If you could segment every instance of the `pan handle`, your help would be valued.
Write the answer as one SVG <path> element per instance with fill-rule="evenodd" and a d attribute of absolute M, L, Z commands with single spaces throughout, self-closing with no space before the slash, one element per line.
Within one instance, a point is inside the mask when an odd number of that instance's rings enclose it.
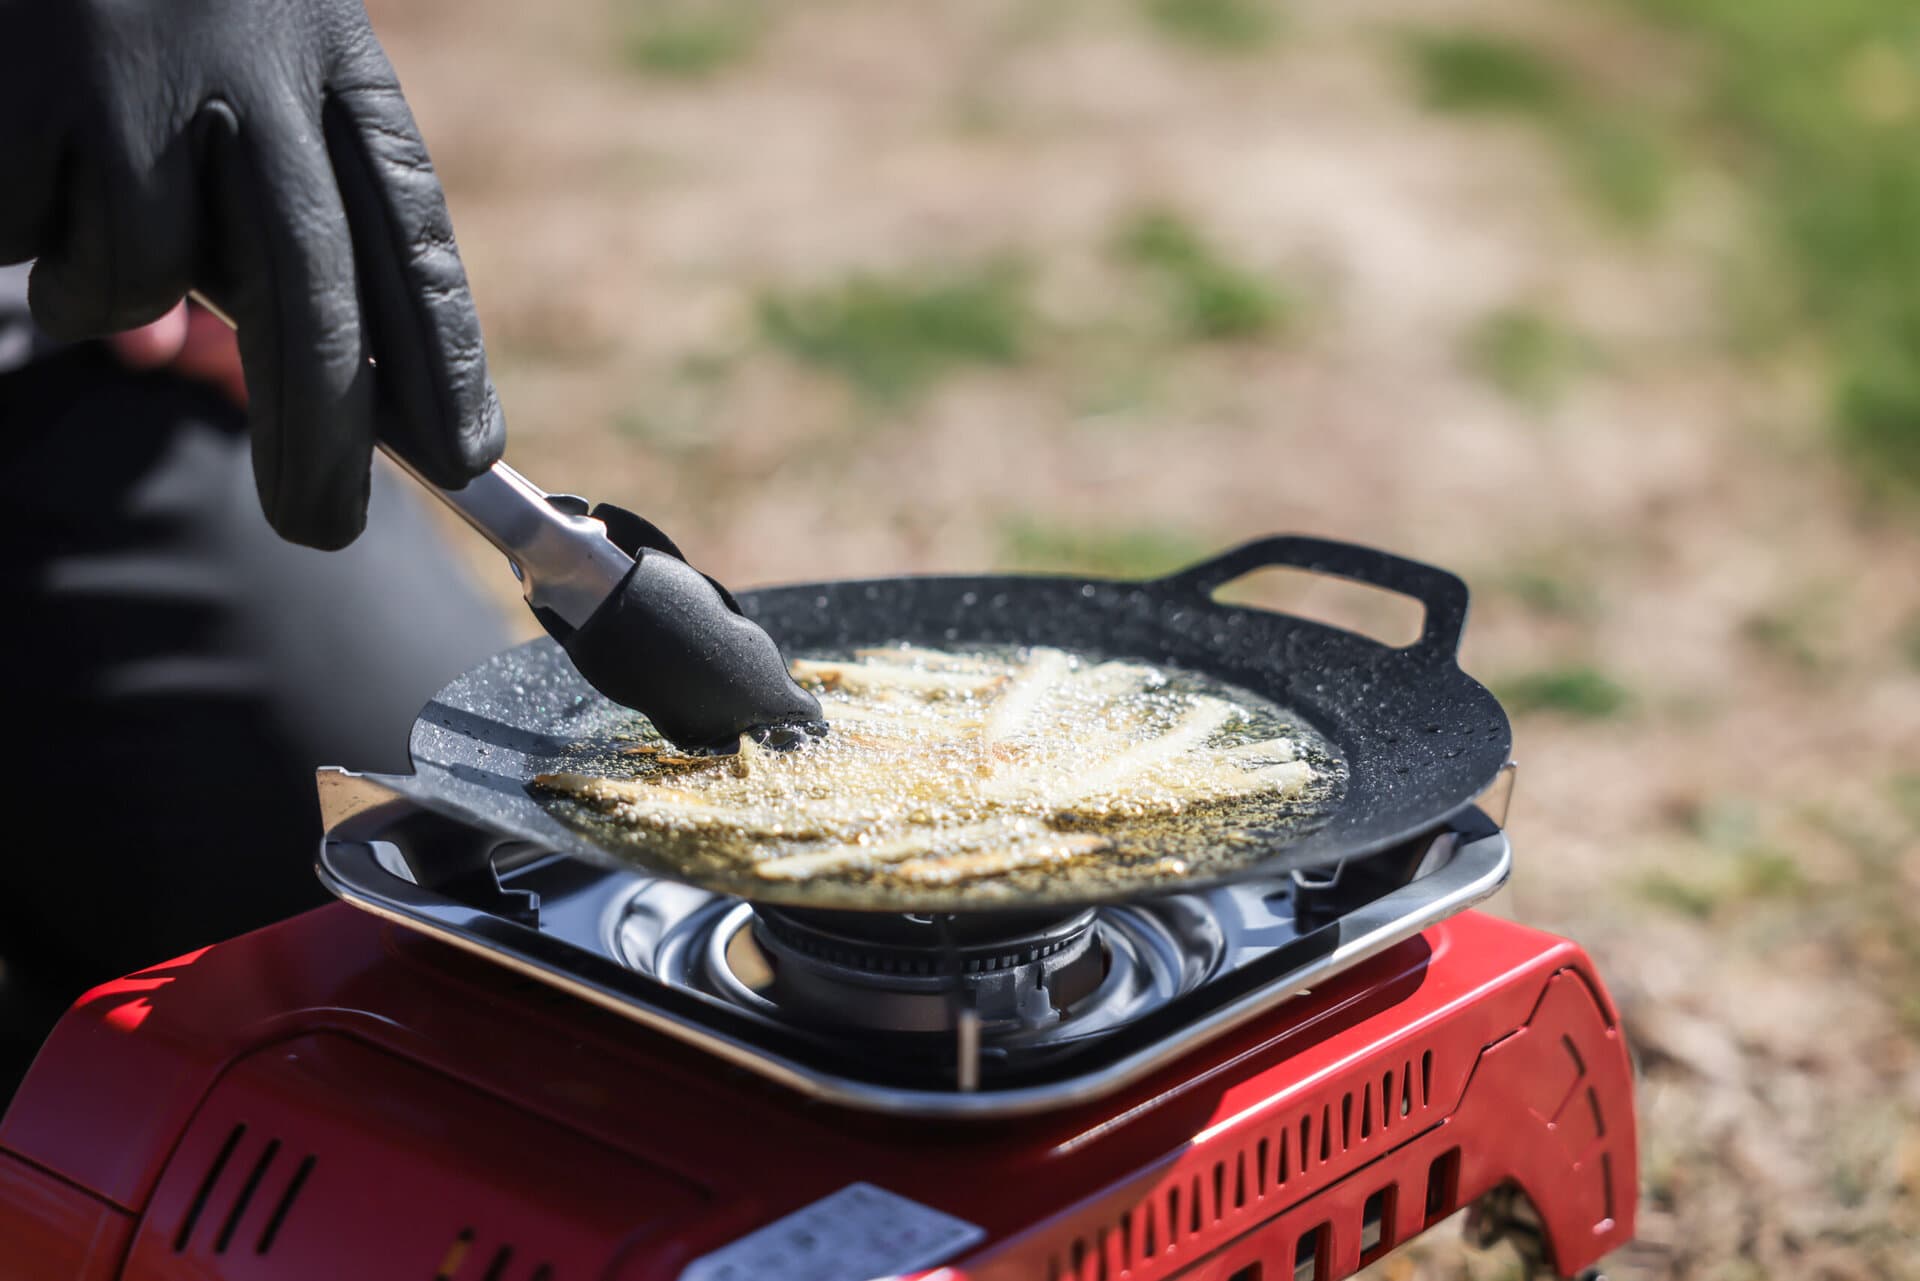
<path fill-rule="evenodd" d="M 1262 568 L 1294 568 L 1352 580 L 1413 598 L 1424 606 L 1422 633 L 1408 651 L 1450 660 L 1456 659 L 1467 616 L 1469 593 L 1463 579 L 1443 569 L 1362 545 L 1299 535 L 1275 535 L 1244 544 L 1155 581 L 1159 586 L 1209 597 L 1231 582 Z"/>

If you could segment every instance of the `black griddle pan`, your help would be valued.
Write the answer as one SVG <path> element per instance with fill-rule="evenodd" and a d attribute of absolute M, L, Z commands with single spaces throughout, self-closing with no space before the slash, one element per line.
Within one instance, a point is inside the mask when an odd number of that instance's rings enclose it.
<path fill-rule="evenodd" d="M 1362 546 L 1299 536 L 1273 536 L 1236 548 L 1161 579 L 1133 581 L 1050 576 L 926 576 L 790 585 L 743 592 L 739 602 L 789 653 L 901 642 L 930 646 L 1043 645 L 1194 670 L 1252 690 L 1312 725 L 1345 758 L 1345 789 L 1309 828 L 1286 832 L 1235 869 L 1117 892 L 1066 881 L 986 903 L 968 886 L 893 887 L 882 901 L 828 882 L 754 883 L 755 900 L 792 906 L 918 912 L 1070 906 L 1281 874 L 1379 852 L 1435 828 L 1470 805 L 1510 758 L 1511 726 L 1495 697 L 1458 667 L 1457 651 L 1469 604 L 1465 584 L 1450 572 Z M 410 737 L 414 774 L 380 780 L 421 807 L 500 843 L 513 842 L 686 881 L 685 873 L 634 848 L 606 849 L 555 817 L 527 787 L 534 775 L 560 768 L 578 743 L 624 715 L 583 681 L 554 642 L 541 638 L 497 655 L 448 685 L 422 712 Z M 1349 579 L 1413 597 L 1425 607 L 1420 638 L 1398 649 L 1327 624 L 1283 613 L 1220 603 L 1214 593 L 1245 574 L 1267 567 L 1291 567 Z M 708 888 L 738 894 L 743 884 L 702 882 Z"/>

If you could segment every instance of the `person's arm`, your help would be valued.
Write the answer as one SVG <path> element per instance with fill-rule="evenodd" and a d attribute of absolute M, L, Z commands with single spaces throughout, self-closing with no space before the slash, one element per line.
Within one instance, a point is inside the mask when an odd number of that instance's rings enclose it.
<path fill-rule="evenodd" d="M 273 527 L 290 540 L 328 549 L 349 543 L 364 525 L 370 453 L 383 440 L 439 485 L 458 487 L 501 455 L 505 430 L 440 186 L 393 73 L 357 0 L 0 0 L 0 265 L 35 259 L 30 300 L 37 323 L 57 339 L 97 337 L 164 318 L 190 288 L 199 288 L 239 320 L 256 481 Z"/>

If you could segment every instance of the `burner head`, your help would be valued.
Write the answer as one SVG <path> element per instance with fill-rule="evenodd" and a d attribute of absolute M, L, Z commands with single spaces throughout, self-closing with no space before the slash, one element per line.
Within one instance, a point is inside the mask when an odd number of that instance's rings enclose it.
<path fill-rule="evenodd" d="M 958 1008 L 972 1008 L 986 1027 L 1039 1027 L 1058 1020 L 1062 1011 L 1098 988 L 1107 968 L 1093 910 L 927 916 L 755 907 L 752 926 L 729 946 L 729 962 L 736 973 L 753 965 L 753 958 L 735 954 L 745 946 L 755 947 L 768 977 L 760 995 L 807 1019 L 835 1025 L 901 1031 L 951 1032 Z"/>

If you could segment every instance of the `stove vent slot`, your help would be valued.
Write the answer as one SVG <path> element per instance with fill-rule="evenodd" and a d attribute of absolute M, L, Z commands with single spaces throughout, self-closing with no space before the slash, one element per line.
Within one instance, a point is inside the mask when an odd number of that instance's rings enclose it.
<path fill-rule="evenodd" d="M 1165 1275 L 1175 1260 L 1198 1257 L 1226 1243 L 1213 1229 L 1248 1212 L 1266 1216 L 1270 1199 L 1285 1195 L 1288 1203 L 1343 1172 L 1348 1160 L 1374 1146 L 1396 1147 L 1425 1125 L 1434 1100 L 1435 1054 L 1430 1049 L 1405 1058 L 1341 1096 L 1323 1098 L 1257 1133 L 1207 1166 L 1184 1168 L 1107 1224 L 1070 1240 L 1049 1259 L 1048 1281 L 1120 1281 Z M 1301 1240 L 1305 1260 L 1295 1259 L 1295 1276 L 1316 1276 L 1327 1265 L 1325 1234 L 1318 1229 Z M 1427 1192 L 1427 1208 L 1451 1203 L 1458 1156 L 1455 1151 L 1451 1167 L 1438 1161 Z M 1390 1247 L 1393 1193 L 1371 1208 L 1382 1216 L 1377 1244 Z"/>
<path fill-rule="evenodd" d="M 465 1266 L 471 1258 L 483 1257 L 475 1253 L 476 1232 L 472 1226 L 462 1227 L 450 1245 L 430 1281 L 554 1281 L 554 1270 L 550 1262 L 541 1262 L 530 1270 L 517 1269 L 513 1266 L 516 1253 L 514 1244 L 503 1242 L 498 1244 L 486 1258 L 485 1267 L 477 1271 Z"/>
<path fill-rule="evenodd" d="M 224 1254 L 230 1245 L 242 1217 L 257 1191 L 268 1169 L 272 1165 L 280 1150 L 280 1140 L 274 1139 L 268 1142 L 248 1174 L 215 1239 L 214 1250 L 216 1254 Z"/>
<path fill-rule="evenodd" d="M 475 1232 L 469 1227 L 461 1230 L 455 1237 L 434 1276 L 433 1281 L 453 1281 L 459 1271 L 472 1247 Z"/>
<path fill-rule="evenodd" d="M 173 1253 L 178 1254 L 184 1253 L 215 1186 L 246 1132 L 247 1128 L 244 1123 L 238 1123 L 230 1131 L 201 1182 L 173 1242 Z"/>
<path fill-rule="evenodd" d="M 302 1191 L 316 1164 L 316 1156 L 309 1154 L 302 1159 L 285 1188 L 255 1246 L 255 1253 L 261 1256 L 269 1252 L 289 1212 Z"/>
<path fill-rule="evenodd" d="M 269 1139 L 249 1163 L 240 1151 L 249 1129 L 244 1122 L 234 1124 L 204 1176 L 171 1244 L 175 1255 L 187 1252 L 204 1217 L 210 1225 L 214 1220 L 207 1217 L 217 1192 L 233 1184 L 231 1179 L 222 1180 L 230 1167 L 236 1172 L 246 1170 L 231 1196 L 211 1242 L 214 1255 L 226 1254 L 233 1245 L 247 1213 L 264 1188 L 272 1187 L 271 1175 L 285 1164 L 279 1161 L 283 1144 L 279 1138 Z M 267 1255 L 315 1166 L 316 1156 L 307 1153 L 288 1176 L 252 1246 L 255 1255 Z"/>

